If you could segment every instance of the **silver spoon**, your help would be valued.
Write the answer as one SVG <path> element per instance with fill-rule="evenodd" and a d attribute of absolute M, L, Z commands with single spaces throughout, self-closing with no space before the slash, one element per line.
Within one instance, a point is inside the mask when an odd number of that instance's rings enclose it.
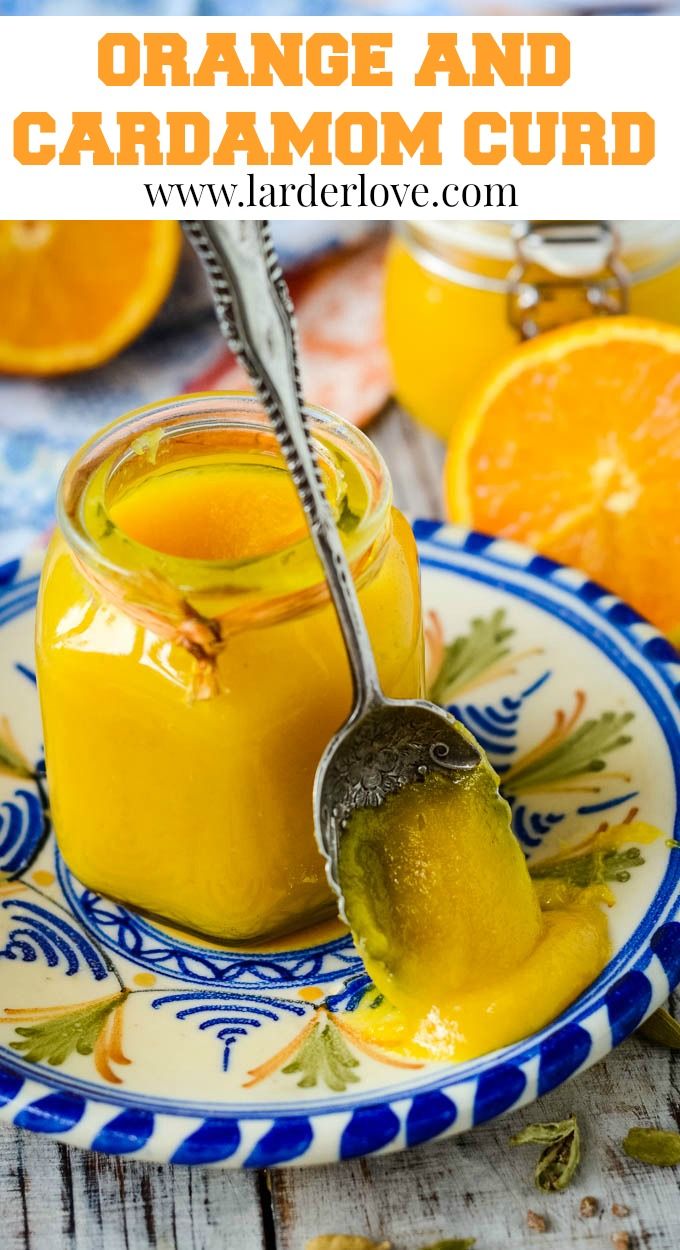
<path fill-rule="evenodd" d="M 323 567 L 346 646 L 353 683 L 352 714 L 327 745 L 317 768 L 314 786 L 315 837 L 325 861 L 328 880 L 337 897 L 340 917 L 348 922 L 338 873 L 339 843 L 355 809 L 380 806 L 387 796 L 406 786 L 423 780 L 431 769 L 446 774 L 473 770 L 482 758 L 450 713 L 425 700 L 390 700 L 382 692 L 372 647 L 343 546 L 323 487 L 302 398 L 292 303 L 265 222 L 231 221 L 226 222 L 185 222 L 184 229 L 206 268 L 222 332 L 251 378 L 275 431 L 307 518 L 311 535 Z"/>

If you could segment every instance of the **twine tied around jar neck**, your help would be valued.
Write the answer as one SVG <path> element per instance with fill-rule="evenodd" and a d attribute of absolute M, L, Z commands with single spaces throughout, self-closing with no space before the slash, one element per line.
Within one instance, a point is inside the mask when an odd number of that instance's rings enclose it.
<path fill-rule="evenodd" d="M 620 257 L 620 238 L 612 223 L 601 221 L 529 221 L 518 224 L 512 232 L 516 261 L 509 275 L 508 320 L 524 340 L 564 323 L 560 302 L 565 296 L 580 299 L 586 315 L 618 315 L 627 312 L 630 276 Z"/>
<path fill-rule="evenodd" d="M 123 613 L 138 625 L 160 638 L 187 651 L 193 660 L 188 695 L 191 701 L 207 699 L 219 694 L 222 689 L 216 660 L 229 642 L 223 619 L 205 616 L 169 583 L 150 573 L 136 575 L 133 588 L 113 576 L 104 574 L 73 552 L 72 557 L 81 574 L 102 599 Z"/>
<path fill-rule="evenodd" d="M 176 586 L 154 572 L 137 570 L 132 580 L 118 577 L 115 572 L 101 569 L 72 551 L 72 558 L 85 579 L 101 598 L 151 634 L 185 650 L 193 660 L 188 681 L 187 694 L 190 701 L 206 700 L 224 692 L 219 669 L 219 660 L 234 635 L 244 629 L 255 628 L 319 609 L 328 603 L 328 590 L 325 582 L 319 582 L 299 590 L 293 595 L 256 604 L 245 602 L 241 608 L 230 608 L 222 614 L 206 615 Z M 375 540 L 351 563 L 356 586 L 360 589 L 379 572 L 386 554 L 392 523 L 382 528 Z M 225 588 L 221 593 L 229 600 L 229 592 Z"/>

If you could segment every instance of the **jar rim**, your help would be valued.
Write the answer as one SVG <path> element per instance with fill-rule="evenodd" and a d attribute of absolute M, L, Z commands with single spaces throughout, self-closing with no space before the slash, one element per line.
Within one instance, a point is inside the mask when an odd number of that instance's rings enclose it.
<path fill-rule="evenodd" d="M 513 243 L 513 231 L 524 223 L 520 221 L 480 221 L 427 220 L 406 222 L 409 228 L 416 228 L 424 238 L 430 236 L 435 241 L 452 244 L 477 255 L 495 259 L 513 261 L 516 255 Z M 637 248 L 652 245 L 677 248 L 680 243 L 680 221 L 665 220 L 613 220 L 609 222 L 618 235 L 623 256 Z"/>
<path fill-rule="evenodd" d="M 269 574 L 281 565 L 287 570 L 279 589 L 284 599 L 294 593 L 296 574 L 303 584 L 296 589 L 317 590 L 325 585 L 309 532 L 274 551 L 239 559 L 216 560 L 170 555 L 135 540 L 117 525 L 108 508 L 106 491 L 113 471 L 121 465 L 125 456 L 145 457 L 153 466 L 160 440 L 207 431 L 252 431 L 254 448 L 257 434 L 278 451 L 276 437 L 257 396 L 242 391 L 207 391 L 171 397 L 131 411 L 100 430 L 75 453 L 62 474 L 57 493 L 57 521 L 71 551 L 95 579 L 131 584 L 144 579 L 146 592 L 156 581 L 158 593 L 162 582 L 186 597 L 224 594 L 241 599 L 259 595 L 263 601 L 272 596 L 262 593 Z M 392 499 L 391 481 L 384 461 L 375 445 L 355 426 L 318 406 L 306 406 L 319 456 L 333 468 L 332 450 L 337 447 L 354 466 L 359 465 L 367 484 L 367 510 L 345 543 L 351 563 L 360 562 L 384 530 Z M 84 512 L 84 500 L 88 500 L 89 512 Z M 312 582 L 308 580 L 313 569 L 316 575 Z"/>
<path fill-rule="evenodd" d="M 407 246 L 423 266 L 439 276 L 470 286 L 508 294 L 516 285 L 506 276 L 466 268 L 462 258 L 466 255 L 493 265 L 508 264 L 508 274 L 518 258 L 514 237 L 517 227 L 528 223 L 516 221 L 407 221 L 399 228 Z M 628 281 L 634 285 L 654 277 L 680 262 L 680 221 L 659 220 L 655 221 L 612 221 L 608 223 L 614 230 L 620 245 L 620 257 L 628 272 Z M 605 277 L 597 282 L 604 288 L 612 284 L 612 280 Z"/>

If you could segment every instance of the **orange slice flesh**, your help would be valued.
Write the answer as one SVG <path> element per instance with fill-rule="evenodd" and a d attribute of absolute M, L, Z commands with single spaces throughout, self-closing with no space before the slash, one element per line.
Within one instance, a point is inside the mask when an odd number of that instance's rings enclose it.
<path fill-rule="evenodd" d="M 113 357 L 148 325 L 167 295 L 176 271 L 182 238 L 176 221 L 129 222 L 0 221 L 0 373 L 50 375 L 94 367 Z"/>
<path fill-rule="evenodd" d="M 676 633 L 680 620 L 680 327 L 629 317 L 585 321 L 541 336 L 517 349 L 489 375 L 465 411 L 450 441 L 445 471 L 445 497 L 450 518 L 491 534 L 521 541 L 554 558 L 576 566 L 632 604 L 661 629 Z"/>

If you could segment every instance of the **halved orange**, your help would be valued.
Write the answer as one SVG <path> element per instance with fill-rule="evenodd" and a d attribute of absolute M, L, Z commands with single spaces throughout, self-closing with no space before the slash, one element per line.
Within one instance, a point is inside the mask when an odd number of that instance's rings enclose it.
<path fill-rule="evenodd" d="M 485 381 L 467 407 L 451 438 L 445 470 L 445 495 L 450 518 L 489 533 L 521 541 L 554 558 L 575 565 L 625 599 L 665 631 L 676 631 L 680 625 L 680 328 L 630 316 L 584 321 L 539 337 L 510 354 Z"/>
<path fill-rule="evenodd" d="M 169 291 L 177 266 L 181 240 L 178 224 L 172 221 L 127 222 L 85 221 L 1 221 L 0 226 L 0 372 L 48 375 L 95 367 L 115 355 L 148 325 Z"/>

